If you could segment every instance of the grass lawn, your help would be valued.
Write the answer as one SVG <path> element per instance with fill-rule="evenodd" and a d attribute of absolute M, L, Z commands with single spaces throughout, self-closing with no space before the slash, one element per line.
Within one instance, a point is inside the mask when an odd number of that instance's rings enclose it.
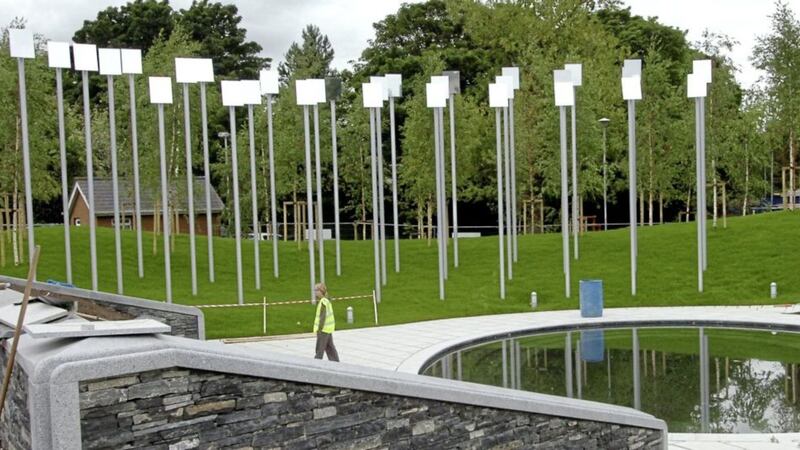
<path fill-rule="evenodd" d="M 728 219 L 728 228 L 709 228 L 708 245 L 709 261 L 704 294 L 697 293 L 695 223 L 640 227 L 638 296 L 630 296 L 628 229 L 588 233 L 581 238 L 581 261 L 572 261 L 572 299 L 564 298 L 560 234 L 519 236 L 519 261 L 514 267 L 514 280 L 507 283 L 507 299 L 499 300 L 498 275 L 498 249 L 496 237 L 460 239 L 460 268 L 450 268 L 445 301 L 438 300 L 438 274 L 435 242 L 429 246 L 425 241 L 407 240 L 401 241 L 401 273 L 393 273 L 393 243 L 387 242 L 389 279 L 379 309 L 381 325 L 453 317 L 529 311 L 530 291 L 537 291 L 540 310 L 578 308 L 578 279 L 603 279 L 605 290 L 605 306 L 727 305 L 740 304 L 795 303 L 800 297 L 800 284 L 797 279 L 800 256 L 800 212 L 780 212 Z M 178 236 L 172 259 L 173 301 L 190 305 L 236 303 L 234 240 L 215 238 L 216 283 L 209 283 L 205 238 L 197 236 L 198 296 L 191 296 L 188 235 Z M 308 296 L 308 249 L 291 242 L 280 242 L 280 279 L 273 278 L 271 242 L 261 242 L 262 290 L 254 289 L 253 241 L 243 241 L 245 302 L 297 300 Z M 373 280 L 373 257 L 371 241 L 342 241 L 342 277 L 335 276 L 335 256 L 333 240 L 325 245 L 327 283 L 332 297 L 371 293 Z M 152 234 L 145 233 L 145 277 L 139 280 L 136 267 L 135 232 L 123 232 L 124 294 L 162 301 L 165 297 L 162 243 L 157 241 L 155 254 Z M 261 335 L 262 311 L 261 307 L 205 309 L 207 338 Z M 45 227 L 36 229 L 37 242 L 43 246 L 38 278 L 65 280 L 63 227 Z M 268 310 L 268 334 L 310 332 L 314 313 L 310 305 L 276 306 Z M 98 228 L 99 289 L 115 293 L 116 287 L 113 229 Z M 337 329 L 372 326 L 372 306 L 370 300 L 336 302 Z M 90 288 L 88 228 L 72 228 L 74 284 Z M 25 278 L 27 268 L 6 263 L 0 274 Z M 344 309 L 352 304 L 357 322 L 349 327 L 344 321 Z M 780 295 L 776 301 L 769 298 L 769 282 L 777 281 Z"/>

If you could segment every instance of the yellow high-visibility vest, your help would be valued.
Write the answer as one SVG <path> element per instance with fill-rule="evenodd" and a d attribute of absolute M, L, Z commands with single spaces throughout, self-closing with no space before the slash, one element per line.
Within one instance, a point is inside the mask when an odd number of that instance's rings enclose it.
<path fill-rule="evenodd" d="M 317 305 L 315 318 L 313 332 L 317 332 L 320 331 L 319 326 L 319 318 L 322 306 L 324 305 L 326 309 L 325 323 L 324 324 L 321 331 L 325 333 L 333 333 L 335 329 L 335 322 L 333 310 L 331 302 L 324 296 Z"/>

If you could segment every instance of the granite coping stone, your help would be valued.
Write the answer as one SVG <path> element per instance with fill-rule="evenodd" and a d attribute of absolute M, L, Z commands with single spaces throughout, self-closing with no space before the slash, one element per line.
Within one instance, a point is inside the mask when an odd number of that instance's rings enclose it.
<path fill-rule="evenodd" d="M 61 322 L 46 324 L 35 324 L 25 325 L 23 330 L 35 339 L 48 338 L 83 338 L 99 336 L 126 335 L 168 333 L 172 330 L 170 326 L 152 319 L 135 319 L 133 320 L 82 322 Z"/>
<path fill-rule="evenodd" d="M 80 449 L 78 381 L 104 378 L 136 372 L 172 367 L 181 367 L 313 384 L 480 406 L 634 426 L 666 431 L 666 423 L 650 415 L 628 408 L 581 400 L 571 399 L 377 369 L 343 363 L 336 363 L 268 352 L 256 356 L 246 349 L 167 335 L 127 336 L 78 339 L 33 339 L 27 335 L 20 338 L 19 359 L 28 374 L 31 391 L 31 414 L 42 419 L 33 422 L 31 431 L 34 448 Z"/>

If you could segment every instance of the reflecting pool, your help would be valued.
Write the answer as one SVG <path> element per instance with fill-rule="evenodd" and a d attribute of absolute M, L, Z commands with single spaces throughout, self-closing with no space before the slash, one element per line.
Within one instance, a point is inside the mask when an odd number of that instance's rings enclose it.
<path fill-rule="evenodd" d="M 422 374 L 633 407 L 665 420 L 671 432 L 753 433 L 800 432 L 800 409 L 798 405 L 798 378 L 800 371 L 800 335 L 795 333 L 714 328 L 639 328 L 635 329 L 596 329 L 510 338 L 482 344 L 450 353 L 428 365 Z"/>

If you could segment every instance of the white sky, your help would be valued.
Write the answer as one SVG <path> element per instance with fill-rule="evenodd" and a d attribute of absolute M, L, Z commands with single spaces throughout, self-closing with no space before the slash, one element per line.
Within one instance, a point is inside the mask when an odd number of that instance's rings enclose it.
<path fill-rule="evenodd" d="M 373 33 L 372 24 L 397 10 L 402 0 L 221 0 L 226 3 L 236 3 L 243 18 L 242 24 L 248 31 L 248 38 L 257 42 L 264 48 L 264 54 L 279 62 L 291 42 L 299 40 L 301 31 L 308 23 L 316 24 L 330 38 L 336 54 L 334 65 L 338 68 L 347 67 L 349 61 L 357 59 Z M 751 65 L 749 59 L 756 36 L 769 32 L 769 15 L 775 6 L 771 0 L 624 0 L 632 9 L 633 13 L 644 16 L 658 16 L 661 22 L 688 31 L 687 39 L 691 42 L 699 40 L 704 28 L 728 35 L 741 43 L 730 56 L 741 70 L 737 77 L 746 88 L 757 80 L 759 74 Z M 127 0 L 0 0 L 0 23 L 6 24 L 15 16 L 27 17 L 30 29 L 55 40 L 69 40 L 85 19 L 94 19 L 98 11 L 106 7 L 124 4 Z M 174 9 L 186 8 L 191 4 L 191 0 L 171 0 Z M 787 0 L 791 7 L 800 15 L 800 0 Z"/>

